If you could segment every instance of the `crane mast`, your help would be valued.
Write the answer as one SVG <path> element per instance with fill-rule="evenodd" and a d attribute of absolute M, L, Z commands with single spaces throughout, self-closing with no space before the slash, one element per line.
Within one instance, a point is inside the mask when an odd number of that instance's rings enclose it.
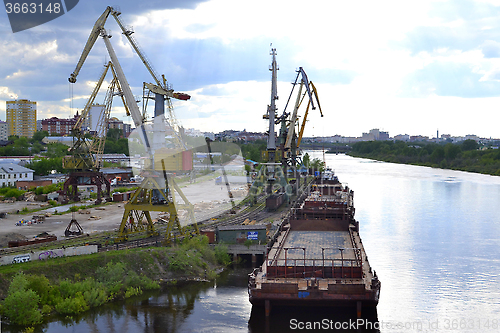
<path fill-rule="evenodd" d="M 274 163 L 275 161 L 276 142 L 275 129 L 275 117 L 277 108 L 276 107 L 276 100 L 278 99 L 277 90 L 277 72 L 279 69 L 276 60 L 276 49 L 272 47 L 271 51 L 272 59 L 272 63 L 270 69 L 272 73 L 271 86 L 271 103 L 272 104 L 268 105 L 267 114 L 269 121 L 269 131 L 267 143 L 267 149 L 270 163 Z"/>

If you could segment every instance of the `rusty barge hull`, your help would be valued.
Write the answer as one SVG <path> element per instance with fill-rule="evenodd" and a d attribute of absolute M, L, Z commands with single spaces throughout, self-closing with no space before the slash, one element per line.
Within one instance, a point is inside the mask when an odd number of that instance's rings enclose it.
<path fill-rule="evenodd" d="M 341 307 L 356 306 L 359 314 L 362 307 L 377 307 L 380 293 L 380 282 L 369 264 L 359 233 L 359 224 L 354 218 L 353 192 L 335 180 L 318 179 L 312 187 L 311 192 L 293 213 L 287 221 L 283 221 L 278 235 L 268 252 L 262 266 L 254 270 L 249 276 L 248 290 L 250 302 L 256 306 L 265 306 L 267 316 L 272 306 L 324 306 Z"/>

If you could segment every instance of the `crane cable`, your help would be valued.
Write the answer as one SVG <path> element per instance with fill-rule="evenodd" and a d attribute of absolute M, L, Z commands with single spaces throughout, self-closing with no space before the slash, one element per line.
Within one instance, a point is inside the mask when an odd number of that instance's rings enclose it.
<path fill-rule="evenodd" d="M 73 84 L 69 82 L 68 81 L 69 87 L 69 101 L 70 115 L 70 119 L 73 114 L 73 107 L 74 97 Z M 71 208 L 72 217 L 72 221 L 77 219 L 76 218 L 75 213 L 75 209 L 73 208 Z M 74 202 L 73 203 L 71 207 L 75 207 L 76 206 Z M 74 186 L 76 185 L 71 185 Z"/>

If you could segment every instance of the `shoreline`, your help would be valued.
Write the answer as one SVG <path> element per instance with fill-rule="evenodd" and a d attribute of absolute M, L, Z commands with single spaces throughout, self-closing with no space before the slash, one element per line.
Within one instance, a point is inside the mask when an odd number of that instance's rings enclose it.
<path fill-rule="evenodd" d="M 427 162 L 406 162 L 395 160 L 399 157 L 404 159 L 404 156 L 395 156 L 387 157 L 375 156 L 367 154 L 366 155 L 362 154 L 356 154 L 351 152 L 344 155 L 359 158 L 368 159 L 376 161 L 391 163 L 409 165 L 428 167 L 437 169 L 448 170 L 460 171 L 473 173 L 478 174 L 494 176 L 500 176 L 500 169 L 494 173 L 488 172 L 482 172 L 471 166 L 469 168 L 457 167 L 444 167 L 438 164 Z"/>
<path fill-rule="evenodd" d="M 146 291 L 191 283 L 210 282 L 223 272 L 230 262 L 230 258 L 222 247 L 214 250 L 209 247 L 207 237 L 196 237 L 173 247 L 155 247 L 121 250 L 69 257 L 56 258 L 2 266 L 0 268 L 0 308 L 3 317 L 9 317 L 12 324 L 24 326 L 38 325 L 54 314 L 75 315 L 117 300 L 122 300 L 141 294 Z M 24 312 L 23 316 L 13 317 L 13 304 L 19 304 L 20 309 L 15 310 Z M 31 295 L 31 303 L 20 301 L 23 295 Z M 32 305 L 22 307 L 21 303 L 29 303 Z"/>

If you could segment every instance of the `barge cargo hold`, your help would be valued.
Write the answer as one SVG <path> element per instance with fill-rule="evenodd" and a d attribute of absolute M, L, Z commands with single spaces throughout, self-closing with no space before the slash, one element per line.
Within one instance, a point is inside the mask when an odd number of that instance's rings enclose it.
<path fill-rule="evenodd" d="M 279 233 L 269 250 L 261 267 L 257 268 L 249 275 L 248 288 L 250 302 L 255 306 L 264 306 L 267 317 L 272 306 L 355 306 L 360 317 L 362 307 L 375 307 L 378 303 L 381 283 L 370 266 L 359 233 L 359 224 L 354 218 L 353 191 L 339 183 L 336 177 L 327 179 L 317 179 L 311 188 L 311 193 L 290 213 L 290 218 L 282 223 Z"/>

